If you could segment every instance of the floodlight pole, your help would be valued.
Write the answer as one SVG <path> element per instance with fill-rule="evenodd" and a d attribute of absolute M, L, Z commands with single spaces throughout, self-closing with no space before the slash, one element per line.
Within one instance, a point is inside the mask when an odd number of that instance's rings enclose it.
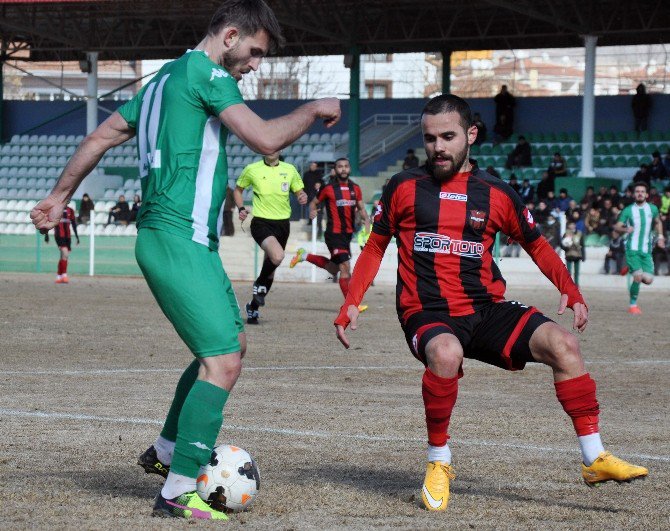
<path fill-rule="evenodd" d="M 97 99 L 98 93 L 98 52 L 87 52 L 87 57 L 89 65 L 89 71 L 87 75 L 87 98 L 86 102 L 87 114 L 87 134 L 91 133 L 97 128 L 98 122 L 98 103 Z"/>
<path fill-rule="evenodd" d="M 596 50 L 597 36 L 589 35 L 584 36 L 585 48 L 584 94 L 583 99 L 582 130 L 582 154 L 580 175 L 583 177 L 595 177 L 593 165 L 594 132 L 595 110 L 595 102 L 594 91 L 596 59 Z"/>
<path fill-rule="evenodd" d="M 441 51 L 442 57 L 442 94 L 449 94 L 451 90 L 450 84 L 451 66 L 450 68 L 452 50 L 445 49 Z"/>
<path fill-rule="evenodd" d="M 349 157 L 351 168 L 351 174 L 355 176 L 360 176 L 359 160 L 360 158 L 360 52 L 357 45 L 353 45 L 350 49 L 350 56 L 351 60 L 350 69 L 350 84 L 349 115 Z"/>
<path fill-rule="evenodd" d="M 87 56 L 89 67 L 89 71 L 87 77 L 87 99 L 86 103 L 87 113 L 87 126 L 86 130 L 87 134 L 92 133 L 98 125 L 98 52 L 88 52 Z M 95 260 L 95 226 L 94 222 L 95 212 L 91 212 L 91 216 L 89 222 L 89 276 L 94 276 Z"/>

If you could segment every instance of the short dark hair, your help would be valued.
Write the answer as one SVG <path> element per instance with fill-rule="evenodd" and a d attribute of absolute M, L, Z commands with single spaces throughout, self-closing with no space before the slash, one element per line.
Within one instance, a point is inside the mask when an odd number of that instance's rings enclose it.
<path fill-rule="evenodd" d="M 270 45 L 270 52 L 274 52 L 283 46 L 285 42 L 280 25 L 272 9 L 262 0 L 224 0 L 212 17 L 207 31 L 208 35 L 215 35 L 227 26 L 234 26 L 239 29 L 241 37 L 254 36 L 259 30 L 264 30 L 268 33 Z"/>
<path fill-rule="evenodd" d="M 563 193 L 568 194 L 568 190 L 565 188 L 561 188 L 559 191 L 559 193 Z"/>
<path fill-rule="evenodd" d="M 642 181 L 639 181 L 632 183 L 632 191 L 634 191 L 637 187 L 641 186 L 645 188 L 646 192 L 649 193 L 649 185 L 646 183 Z"/>
<path fill-rule="evenodd" d="M 460 117 L 460 123 L 466 131 L 472 124 L 472 116 L 469 104 L 461 98 L 452 94 L 443 94 L 432 98 L 427 102 L 422 111 L 421 117 L 426 114 L 431 115 L 443 114 L 451 112 L 457 112 Z"/>
<path fill-rule="evenodd" d="M 340 157 L 334 161 L 334 165 L 341 161 L 345 161 L 350 162 L 348 158 L 349 157 Z"/>

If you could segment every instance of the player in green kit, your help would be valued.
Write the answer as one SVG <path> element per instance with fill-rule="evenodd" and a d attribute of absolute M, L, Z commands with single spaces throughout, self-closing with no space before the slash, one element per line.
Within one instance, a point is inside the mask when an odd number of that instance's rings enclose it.
<path fill-rule="evenodd" d="M 626 261 L 628 269 L 633 278 L 629 288 L 630 298 L 630 304 L 628 312 L 632 314 L 642 314 L 637 302 L 641 282 L 648 285 L 652 284 L 654 271 L 652 256 L 652 227 L 658 236 L 657 246 L 665 248 L 665 240 L 658 208 L 654 205 L 646 202 L 648 195 L 648 186 L 644 183 L 638 182 L 633 185 L 634 202 L 623 209 L 613 229 L 620 233 L 627 233 L 626 248 Z"/>
<path fill-rule="evenodd" d="M 275 271 L 284 259 L 284 252 L 290 232 L 290 220 L 291 210 L 289 193 L 293 192 L 302 206 L 308 202 L 303 182 L 296 168 L 292 165 L 280 160 L 280 151 L 266 156 L 260 161 L 250 164 L 245 167 L 237 181 L 234 193 L 234 199 L 239 211 L 239 220 L 244 221 L 249 213 L 244 206 L 242 193 L 248 186 L 253 186 L 253 194 L 251 235 L 264 252 L 264 260 L 260 273 L 253 286 L 252 300 L 245 307 L 248 324 L 258 324 L 259 314 L 258 308 L 265 305 L 265 298 L 272 285 Z"/>
<path fill-rule="evenodd" d="M 223 421 L 222 410 L 241 370 L 241 361 L 247 346 L 236 297 L 219 258 L 218 245 L 227 180 L 226 142 L 229 129 L 257 153 L 270 154 L 294 142 L 319 118 L 330 127 L 340 119 L 339 101 L 333 97 L 306 103 L 287 115 L 265 122 L 245 105 L 237 85 L 243 75 L 257 69 L 263 57 L 282 44 L 281 30 L 272 10 L 261 0 L 225 0 L 213 16 L 204 38 L 195 48 L 165 65 L 143 89 L 83 140 L 67 164 L 51 194 L 30 212 L 36 228 L 45 231 L 59 223 L 62 211 L 85 176 L 98 164 L 105 152 L 137 135 L 140 175 L 144 200 L 137 219 L 136 257 L 156 301 L 195 357 L 180 379 L 162 431 L 155 444 L 140 456 L 139 463 L 144 469 L 168 477 L 155 500 L 153 515 L 160 516 L 226 520 L 226 515 L 207 506 L 196 494 L 196 480 L 200 467 L 208 461 Z"/>

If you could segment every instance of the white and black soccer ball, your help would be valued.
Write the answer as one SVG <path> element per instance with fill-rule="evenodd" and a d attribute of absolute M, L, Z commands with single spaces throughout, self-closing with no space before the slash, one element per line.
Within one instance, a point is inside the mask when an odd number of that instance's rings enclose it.
<path fill-rule="evenodd" d="M 251 506 L 260 488 L 260 475 L 256 463 L 247 451 L 233 445 L 220 445 L 213 450 L 208 464 L 201 467 L 197 482 L 197 491 L 200 497 L 216 510 L 237 512 L 245 510 Z"/>

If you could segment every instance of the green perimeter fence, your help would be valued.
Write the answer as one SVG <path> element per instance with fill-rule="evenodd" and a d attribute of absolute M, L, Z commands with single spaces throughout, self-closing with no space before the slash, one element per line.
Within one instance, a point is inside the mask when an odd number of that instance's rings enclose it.
<path fill-rule="evenodd" d="M 51 234 L 49 243 L 45 243 L 43 236 L 36 232 L 32 235 L 0 234 L 0 272 L 7 272 L 56 273 L 60 253 Z M 134 249 L 136 238 L 131 236 L 102 236 L 95 235 L 95 275 L 104 275 L 142 276 L 141 271 L 135 260 Z M 81 244 L 77 245 L 74 237 L 68 267 L 68 273 L 77 274 L 89 274 L 89 236 L 80 236 Z"/>

